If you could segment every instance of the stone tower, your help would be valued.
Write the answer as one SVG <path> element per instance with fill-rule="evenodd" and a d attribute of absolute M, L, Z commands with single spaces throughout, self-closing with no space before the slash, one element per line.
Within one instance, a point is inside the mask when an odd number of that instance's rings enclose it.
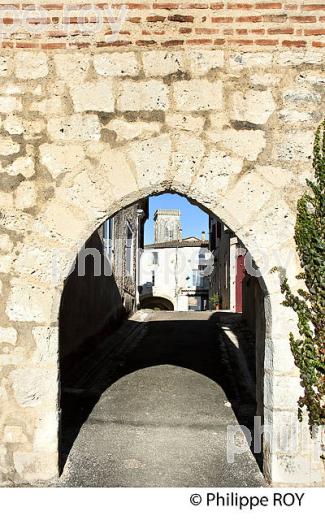
<path fill-rule="evenodd" d="M 163 242 L 176 241 L 181 240 L 181 225 L 180 220 L 181 212 L 178 210 L 164 210 L 160 209 L 155 212 L 154 216 L 154 220 L 155 224 L 154 233 L 155 243 Z"/>

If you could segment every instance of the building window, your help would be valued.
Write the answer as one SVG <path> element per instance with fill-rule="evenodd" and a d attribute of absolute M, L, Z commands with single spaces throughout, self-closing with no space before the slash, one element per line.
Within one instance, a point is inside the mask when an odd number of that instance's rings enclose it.
<path fill-rule="evenodd" d="M 158 265 L 158 252 L 153 252 L 152 255 L 152 264 L 154 265 Z"/>
<path fill-rule="evenodd" d="M 201 277 L 198 269 L 196 269 L 192 271 L 192 285 L 198 287 L 202 286 L 201 285 L 202 277 Z"/>
<path fill-rule="evenodd" d="M 126 242 L 126 246 L 125 250 L 126 256 L 126 271 L 127 275 L 132 276 L 133 272 L 132 266 L 133 264 L 133 233 L 129 223 L 127 223 Z"/>
<path fill-rule="evenodd" d="M 155 271 L 152 271 L 152 279 L 151 284 L 153 288 L 155 285 Z"/>
<path fill-rule="evenodd" d="M 203 288 L 209 287 L 208 286 L 208 277 L 203 274 L 202 269 L 199 268 L 192 271 L 192 285 L 196 287 Z"/>
<path fill-rule="evenodd" d="M 112 219 L 107 219 L 103 225 L 103 237 L 104 253 L 106 257 L 110 260 L 111 260 L 112 256 L 113 234 L 113 226 L 114 220 Z"/>

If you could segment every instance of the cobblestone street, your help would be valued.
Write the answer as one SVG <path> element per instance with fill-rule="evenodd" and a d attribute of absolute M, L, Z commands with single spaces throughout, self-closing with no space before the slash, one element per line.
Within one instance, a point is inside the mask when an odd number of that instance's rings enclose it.
<path fill-rule="evenodd" d="M 62 448 L 63 460 L 68 456 L 58 486 L 164 486 L 264 486 L 265 482 L 255 459 L 248 446 L 244 454 L 236 455 L 234 464 L 227 463 L 226 429 L 228 425 L 243 424 L 251 429 L 255 408 L 254 366 L 254 351 L 252 339 L 240 322 L 240 316 L 229 313 L 191 312 L 143 312 L 135 318 L 125 323 L 122 329 L 106 340 L 75 370 L 63 391 Z"/>

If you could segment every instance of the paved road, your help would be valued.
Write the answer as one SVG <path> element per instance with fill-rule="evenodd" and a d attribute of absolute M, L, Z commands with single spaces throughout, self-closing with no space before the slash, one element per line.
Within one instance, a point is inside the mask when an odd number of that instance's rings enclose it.
<path fill-rule="evenodd" d="M 67 460 L 59 485 L 64 486 L 102 486 L 106 487 L 169 486 L 261 486 L 265 484 L 257 463 L 249 448 L 231 464 L 227 463 L 227 426 L 240 423 L 250 427 L 255 408 L 253 383 L 254 371 L 247 368 L 252 361 L 252 348 L 249 336 L 242 327 L 237 317 L 228 313 L 212 314 L 208 312 L 197 313 L 153 312 L 144 327 L 145 331 L 136 342 L 133 337 L 112 350 L 107 343 L 107 355 L 101 358 L 96 379 L 90 369 L 92 381 L 88 386 L 88 391 L 71 393 L 64 412 L 68 419 L 65 431 L 72 433 L 79 411 L 83 410 L 82 421 L 90 413 L 75 440 Z M 88 383 L 83 378 L 84 391 Z"/>

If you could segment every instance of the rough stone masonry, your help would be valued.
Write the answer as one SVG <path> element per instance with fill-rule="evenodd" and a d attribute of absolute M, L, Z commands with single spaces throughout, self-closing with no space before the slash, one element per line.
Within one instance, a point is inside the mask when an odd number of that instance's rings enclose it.
<path fill-rule="evenodd" d="M 58 314 L 63 283 L 80 246 L 107 217 L 139 198 L 168 190 L 184 194 L 218 216 L 242 239 L 263 274 L 267 332 L 265 349 L 264 420 L 275 436 L 291 424 L 290 435 L 295 436 L 297 399 L 302 391 L 290 351 L 288 333 L 296 330 L 295 314 L 282 306 L 278 276 L 270 271 L 276 265 L 285 268 L 293 287 L 298 268 L 293 235 L 297 199 L 305 189 L 305 178 L 312 177 L 312 149 L 314 133 L 324 114 L 324 4 L 318 1 L 258 2 L 249 1 L 206 3 L 127 3 L 128 11 L 117 38 L 112 42 L 109 17 L 98 32 L 92 29 L 96 21 L 90 16 L 78 21 L 78 5 L 40 3 L 48 14 L 42 18 L 42 32 L 31 30 L 41 25 L 35 11 L 28 24 L 17 24 L 29 4 L 14 4 L 17 13 L 10 13 L 1 1 L 0 104 L 1 224 L 0 245 L 1 296 L 0 317 L 0 471 L 2 485 L 34 483 L 55 478 L 58 472 L 59 384 L 58 357 Z M 299 442 L 290 450 L 266 436 L 264 450 L 264 475 L 274 485 L 321 485 L 324 475 L 322 462 L 315 452 L 320 440 L 311 441 L 306 427 Z M 68 13 L 69 19 L 64 31 L 60 27 Z M 104 9 L 106 4 L 95 4 L 96 9 Z"/>

